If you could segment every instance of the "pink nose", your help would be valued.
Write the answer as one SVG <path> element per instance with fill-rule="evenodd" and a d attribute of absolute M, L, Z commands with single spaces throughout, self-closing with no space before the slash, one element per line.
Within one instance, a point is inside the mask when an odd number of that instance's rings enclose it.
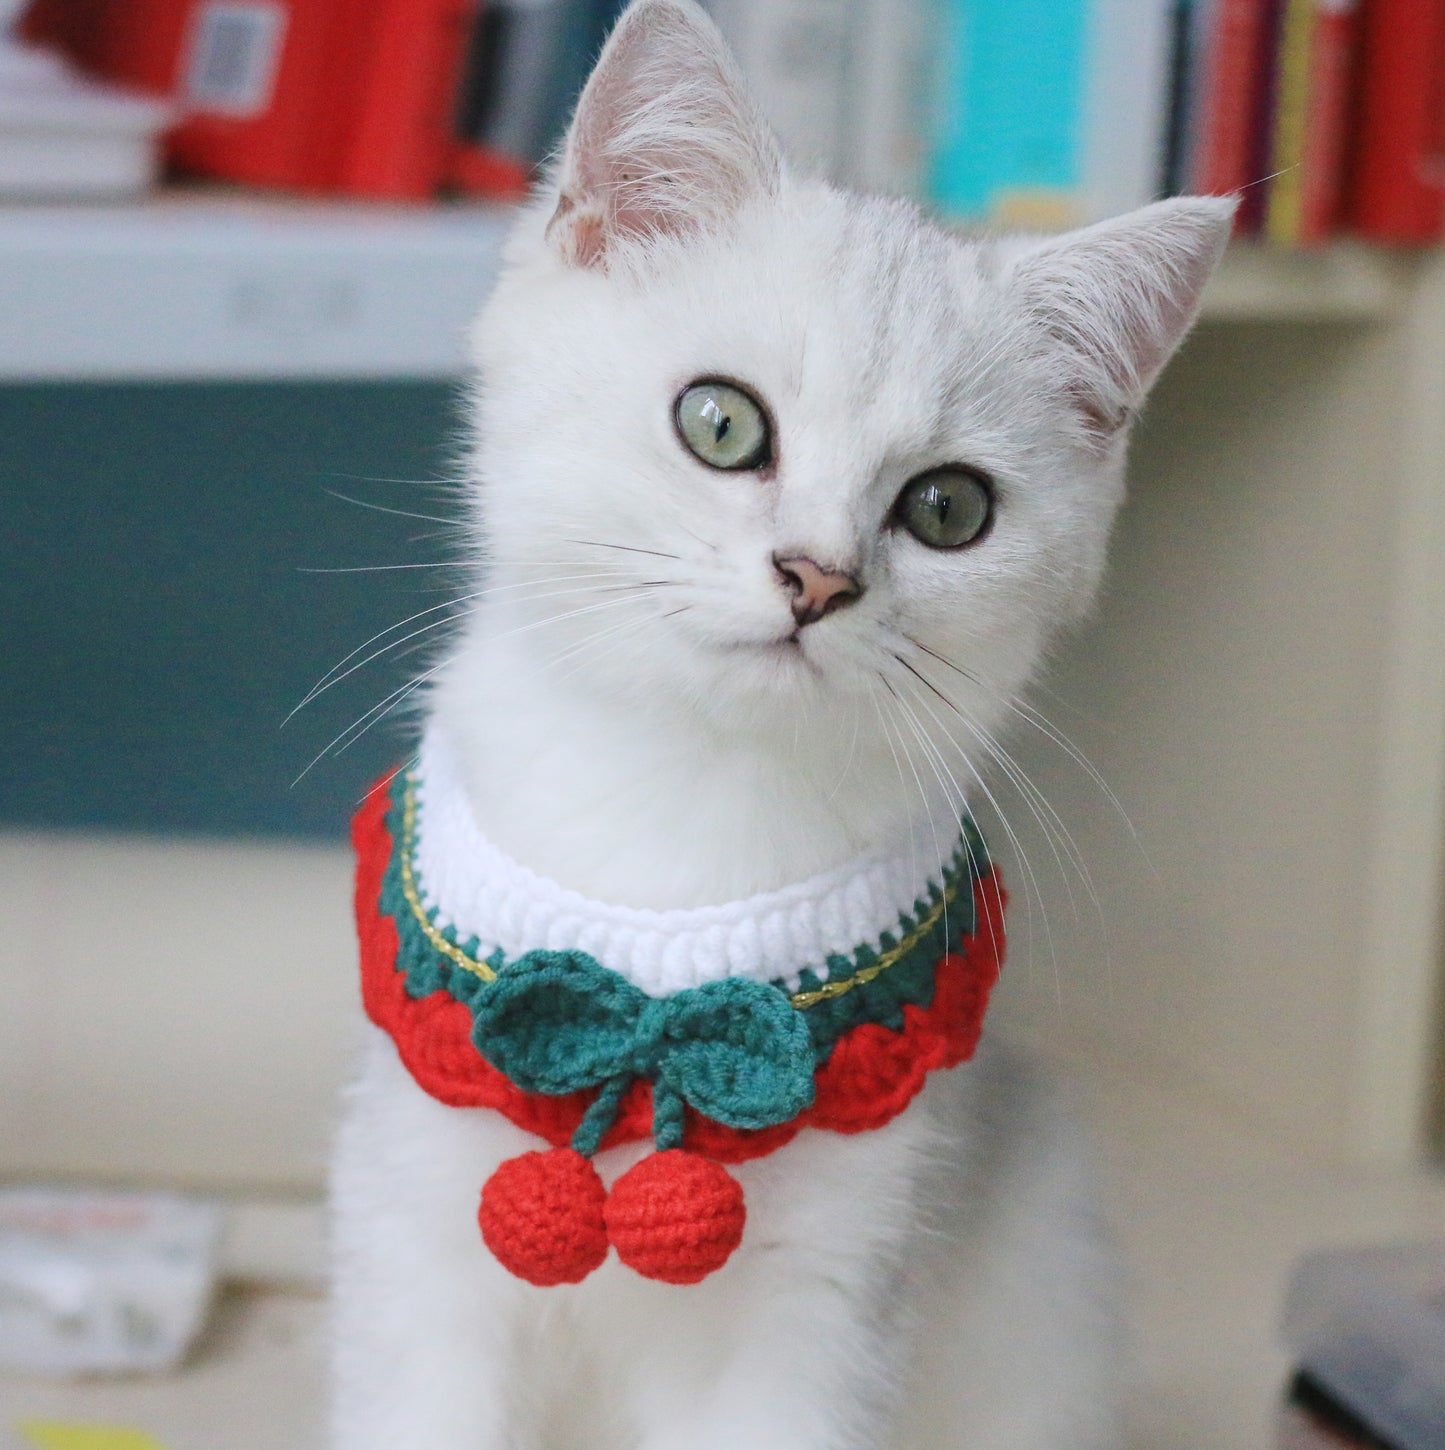
<path fill-rule="evenodd" d="M 793 615 L 799 627 L 810 624 L 859 597 L 864 590 L 855 575 L 826 569 L 810 558 L 802 556 L 779 558 L 775 555 L 774 562 L 781 584 L 792 594 L 791 607 Z"/>

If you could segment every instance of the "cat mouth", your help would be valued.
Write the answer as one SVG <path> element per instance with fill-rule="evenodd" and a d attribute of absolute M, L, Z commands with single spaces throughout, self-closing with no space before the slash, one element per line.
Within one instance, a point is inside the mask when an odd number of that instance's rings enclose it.
<path fill-rule="evenodd" d="M 767 639 L 735 641 L 726 647 L 729 654 L 740 654 L 766 661 L 777 661 L 784 668 L 792 667 L 794 662 L 816 676 L 821 676 L 822 671 L 805 646 L 800 628 Z"/>
<path fill-rule="evenodd" d="M 759 653 L 766 655 L 802 655 L 802 643 L 800 631 L 795 631 L 764 639 L 738 640 L 725 646 L 730 652 Z"/>

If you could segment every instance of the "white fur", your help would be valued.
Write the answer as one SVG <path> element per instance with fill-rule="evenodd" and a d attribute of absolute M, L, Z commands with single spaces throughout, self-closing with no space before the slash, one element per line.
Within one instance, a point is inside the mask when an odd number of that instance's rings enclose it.
<path fill-rule="evenodd" d="M 1229 202 L 1181 198 L 1064 238 L 964 242 L 902 204 L 854 197 L 787 173 L 712 26 L 688 0 L 638 0 L 620 23 L 586 92 L 556 179 L 519 223 L 477 337 L 474 539 L 481 585 L 430 701 L 487 837 L 518 862 L 578 893 L 632 908 L 699 908 L 789 886 L 890 844 L 911 843 L 926 871 L 946 852 L 955 812 L 1054 632 L 1089 606 L 1119 497 L 1129 420 L 1188 325 L 1229 226 Z M 722 1272 L 694 1288 L 660 1287 L 610 1263 L 576 1288 L 537 1290 L 511 1279 L 486 1255 L 474 1224 L 478 1187 L 501 1160 L 537 1145 L 496 1114 L 449 1110 L 423 1095 L 378 1038 L 350 1099 L 336 1165 L 336 1450 L 603 1450 L 1088 1449 L 1113 1435 L 1111 1278 L 1090 1208 L 1084 1153 L 1046 1088 L 996 1049 L 941 1079 L 886 1129 L 853 1137 L 810 1131 L 776 1154 L 740 1167 L 750 1214 L 745 1243 Z M 734 377 L 764 399 L 775 421 L 775 469 L 714 472 L 681 448 L 670 419 L 677 391 L 702 376 Z M 933 552 L 887 521 L 907 480 L 946 462 L 979 468 L 995 480 L 997 517 L 983 541 L 955 552 Z M 863 597 L 797 633 L 772 557 L 801 554 L 859 576 Z M 636 1158 L 630 1150 L 600 1155 L 607 1180 Z"/>

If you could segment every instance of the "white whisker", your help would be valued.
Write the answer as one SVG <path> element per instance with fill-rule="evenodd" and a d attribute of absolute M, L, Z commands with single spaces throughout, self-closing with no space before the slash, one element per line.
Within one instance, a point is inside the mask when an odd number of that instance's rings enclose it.
<path fill-rule="evenodd" d="M 940 727 L 1000 823 L 1023 874 L 1025 901 L 1029 908 L 1025 913 L 1026 953 L 1029 959 L 1033 959 L 1033 922 L 1035 909 L 1042 925 L 1057 991 L 1062 992 L 1056 948 L 1039 878 L 1020 837 L 987 780 L 977 768 L 969 752 L 961 747 L 940 721 Z M 904 677 L 899 684 L 907 683 Z"/>
<path fill-rule="evenodd" d="M 383 513 L 451 526 L 457 525 L 458 520 L 398 509 L 355 498 L 331 489 L 324 489 L 329 496 L 356 506 Z M 416 481 L 380 479 L 375 480 L 357 479 L 366 482 L 388 482 L 407 483 Z"/>
<path fill-rule="evenodd" d="M 912 816 L 906 782 L 889 723 L 886 718 L 879 702 L 877 690 L 873 688 L 870 680 L 870 699 L 873 703 L 884 738 L 894 761 L 905 806 L 906 821 L 910 843 L 910 848 L 916 865 L 917 857 L 917 849 Z M 878 672 L 875 677 L 882 683 L 884 677 Z"/>
<path fill-rule="evenodd" d="M 339 574 L 383 572 L 410 570 L 459 569 L 467 567 L 456 561 L 442 561 L 363 566 L 338 566 L 322 567 L 298 566 L 295 572 L 309 574 Z"/>
<path fill-rule="evenodd" d="M 370 729 L 372 725 L 387 715 L 433 677 L 443 667 L 439 663 L 393 691 L 333 738 L 307 765 L 291 783 L 293 789 L 327 754 L 340 754 Z"/>
<path fill-rule="evenodd" d="M 853 721 L 848 751 L 841 771 L 827 797 L 827 801 L 831 804 L 849 775 L 854 762 L 861 721 L 861 704 L 856 694 L 853 694 Z"/>
<path fill-rule="evenodd" d="M 912 707 L 900 696 L 895 696 L 906 720 L 923 750 L 925 760 L 932 771 L 946 802 L 953 808 L 956 815 L 963 805 L 962 799 L 954 802 L 939 766 L 937 749 L 929 739 Z M 936 859 L 942 862 L 945 854 L 930 807 L 928 812 L 930 825 L 934 838 Z M 944 929 L 946 939 L 949 931 L 947 897 L 944 897 Z"/>
<path fill-rule="evenodd" d="M 1067 870 L 1052 828 L 1036 802 L 1035 796 L 1062 831 L 1070 852 L 1071 862 L 1080 872 L 1093 895 L 1093 889 L 1081 856 L 1058 816 L 1012 761 L 957 703 L 902 656 L 895 656 L 902 665 L 958 718 L 972 736 L 996 761 L 1033 815 L 1054 857 L 1074 918 L 1078 919 L 1078 909 Z M 929 706 L 929 713 L 957 749 L 950 731 Z"/>
<path fill-rule="evenodd" d="M 1006 705 L 1032 728 L 1043 735 L 1055 745 L 1086 774 L 1121 820 L 1152 871 L 1153 867 L 1144 849 L 1143 842 L 1132 820 L 1123 804 L 1093 763 L 1076 744 L 1052 721 L 1023 698 L 1004 700 Z"/>
<path fill-rule="evenodd" d="M 405 619 L 378 632 L 351 652 L 323 675 L 282 721 L 283 726 L 299 711 L 342 680 L 408 641 L 461 617 L 465 611 L 431 623 L 389 642 L 354 664 L 350 663 L 373 643 L 417 620 L 440 611 L 488 597 L 529 589 L 541 589 L 554 584 L 589 580 L 595 577 L 591 572 L 571 575 L 549 576 L 539 580 L 526 580 L 480 589 L 416 612 Z M 531 595 L 528 601 L 589 592 L 601 592 L 613 586 L 591 585 Z M 606 577 L 616 577 L 610 572 Z"/>

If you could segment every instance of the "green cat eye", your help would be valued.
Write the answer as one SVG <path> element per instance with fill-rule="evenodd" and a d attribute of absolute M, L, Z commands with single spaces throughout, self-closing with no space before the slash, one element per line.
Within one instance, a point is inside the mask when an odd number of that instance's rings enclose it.
<path fill-rule="evenodd" d="M 727 470 L 741 470 L 759 467 L 771 460 L 771 439 L 768 418 L 761 404 L 744 390 L 725 381 L 704 379 L 690 384 L 678 397 L 675 407 L 675 420 L 678 433 L 685 446 L 700 460 L 712 467 Z"/>
<path fill-rule="evenodd" d="M 987 481 L 977 473 L 963 468 L 941 468 L 917 477 L 904 486 L 894 505 L 893 519 L 923 544 L 936 549 L 956 548 L 978 539 L 990 523 L 992 515 L 992 493 Z"/>

